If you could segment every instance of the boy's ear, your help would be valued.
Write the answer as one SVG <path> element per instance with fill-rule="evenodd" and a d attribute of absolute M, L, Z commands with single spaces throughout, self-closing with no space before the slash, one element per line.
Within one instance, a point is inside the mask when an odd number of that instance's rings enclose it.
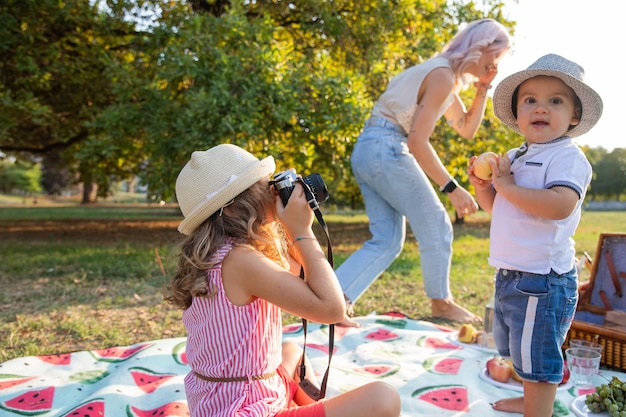
<path fill-rule="evenodd" d="M 574 114 L 570 123 L 571 126 L 575 126 L 578 125 L 582 116 L 582 109 L 578 107 L 576 107 L 574 113 Z"/>

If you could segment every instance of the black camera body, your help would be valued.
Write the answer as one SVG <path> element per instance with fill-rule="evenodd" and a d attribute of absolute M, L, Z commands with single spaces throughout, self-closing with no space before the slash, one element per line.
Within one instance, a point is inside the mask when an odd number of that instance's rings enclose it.
<path fill-rule="evenodd" d="M 272 182 L 279 195 L 284 206 L 286 206 L 289 198 L 293 191 L 296 182 L 300 181 L 303 185 L 306 197 L 310 205 L 314 210 L 320 204 L 324 202 L 330 197 L 325 183 L 320 174 L 313 174 L 302 177 L 297 176 L 293 171 L 284 171 L 275 174 Z"/>

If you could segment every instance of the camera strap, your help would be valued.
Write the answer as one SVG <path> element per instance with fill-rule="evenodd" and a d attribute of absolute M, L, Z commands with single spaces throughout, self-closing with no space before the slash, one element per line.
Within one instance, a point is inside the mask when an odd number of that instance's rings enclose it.
<path fill-rule="evenodd" d="M 332 246 L 327 225 L 324 220 L 317 201 L 314 196 L 308 185 L 303 182 L 305 194 L 310 206 L 313 210 L 317 219 L 325 234 L 327 243 L 327 259 L 333 269 L 334 269 L 334 260 L 332 250 Z M 328 366 L 321 382 L 319 397 L 314 399 L 317 400 L 325 398 L 327 384 L 334 347 L 334 336 L 335 324 L 329 324 L 329 351 Z M 307 329 L 307 320 L 302 317 L 302 321 L 304 336 L 303 353 L 299 369 L 300 380 L 304 380 L 306 373 L 305 360 L 305 356 Z M 301 266 L 300 273 L 300 277 L 304 280 L 304 270 Z"/>

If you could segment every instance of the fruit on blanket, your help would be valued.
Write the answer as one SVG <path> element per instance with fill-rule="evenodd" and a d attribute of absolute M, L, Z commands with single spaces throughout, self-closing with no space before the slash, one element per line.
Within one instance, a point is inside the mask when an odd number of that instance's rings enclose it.
<path fill-rule="evenodd" d="M 412 393 L 412 397 L 416 397 L 420 400 L 424 401 L 438 407 L 449 410 L 458 411 L 469 411 L 469 407 L 467 391 L 467 387 L 459 385 L 442 385 L 438 386 L 430 386 L 419 389 Z"/>
<path fill-rule="evenodd" d="M 474 175 L 483 180 L 490 180 L 491 178 L 492 172 L 489 160 L 497 161 L 497 155 L 492 152 L 484 152 L 477 157 L 473 164 Z"/>
<path fill-rule="evenodd" d="M 506 361 L 509 366 L 511 370 L 511 378 L 519 382 L 523 382 L 522 378 L 519 375 L 514 368 L 513 364 L 511 359 L 506 359 Z"/>
<path fill-rule="evenodd" d="M 55 391 L 55 387 L 51 386 L 46 388 L 26 392 L 18 396 L 8 400 L 0 404 L 0 409 L 2 409 L 16 414 L 23 415 L 33 416 L 46 413 L 51 410 Z"/>
<path fill-rule="evenodd" d="M 467 343 L 475 343 L 478 332 L 476 328 L 471 324 L 467 323 L 462 325 L 459 331 L 458 337 L 460 342 Z"/>
<path fill-rule="evenodd" d="M 63 415 L 63 417 L 72 417 L 76 416 L 87 417 L 99 417 L 104 416 L 105 407 L 105 403 L 103 398 L 95 398 L 81 404 L 75 408 Z"/>
<path fill-rule="evenodd" d="M 501 356 L 497 355 L 487 361 L 486 366 L 488 372 L 491 378 L 496 381 L 504 383 L 508 382 L 512 375 L 511 366 L 508 364 L 506 359 Z"/>
<path fill-rule="evenodd" d="M 126 411 L 128 417 L 152 417 L 156 416 L 169 417 L 186 417 L 190 416 L 187 404 L 182 402 L 171 402 L 151 410 L 142 410 L 134 406 L 127 405 Z"/>
<path fill-rule="evenodd" d="M 153 345 L 153 343 L 145 343 L 127 347 L 115 347 L 90 351 L 88 352 L 98 360 L 112 363 L 124 361 L 128 359 L 143 350 Z"/>
<path fill-rule="evenodd" d="M 145 368 L 139 367 L 133 367 L 129 369 L 131 375 L 137 386 L 145 392 L 149 394 L 153 392 L 162 384 L 176 375 L 170 374 L 163 374 L 157 373 Z"/>
<path fill-rule="evenodd" d="M 507 363 L 511 370 L 511 378 L 516 381 L 521 382 L 523 382 L 523 380 L 515 370 L 511 359 L 506 359 L 506 363 Z M 561 379 L 560 385 L 566 384 L 569 381 L 570 377 L 570 372 L 567 366 L 567 362 L 565 361 L 564 360 L 563 376 L 562 381 Z"/>

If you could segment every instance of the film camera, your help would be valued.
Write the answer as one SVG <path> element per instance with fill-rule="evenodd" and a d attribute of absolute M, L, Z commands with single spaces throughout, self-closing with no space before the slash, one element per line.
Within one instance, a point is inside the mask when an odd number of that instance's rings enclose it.
<path fill-rule="evenodd" d="M 295 183 L 299 181 L 303 184 L 306 197 L 310 205 L 314 210 L 320 204 L 324 202 L 330 197 L 325 183 L 320 174 L 313 174 L 301 177 L 296 175 L 293 171 L 283 171 L 274 175 L 274 179 L 269 184 L 273 184 L 281 199 L 283 205 L 287 205 L 288 200 L 295 186 Z"/>

